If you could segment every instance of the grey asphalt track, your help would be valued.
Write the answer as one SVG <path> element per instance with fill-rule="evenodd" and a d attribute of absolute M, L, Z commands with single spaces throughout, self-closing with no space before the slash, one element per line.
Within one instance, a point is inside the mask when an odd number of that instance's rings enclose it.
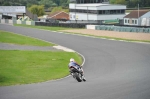
<path fill-rule="evenodd" d="M 10 26 L 8 25 L 0 25 L 0 30 L 4 30 L 13 32 L 33 37 L 42 39 L 48 41 L 73 49 L 82 54 L 86 58 L 84 66 L 85 75 L 87 79 L 87 82 L 83 82 L 79 83 L 72 78 L 73 77 L 68 77 L 60 80 L 54 81 L 50 81 L 41 83 L 24 85 L 8 86 L 4 87 L 0 87 L 0 99 L 150 99 L 150 44 L 133 43 L 127 42 L 116 41 L 87 37 L 53 32 L 27 28 Z"/>

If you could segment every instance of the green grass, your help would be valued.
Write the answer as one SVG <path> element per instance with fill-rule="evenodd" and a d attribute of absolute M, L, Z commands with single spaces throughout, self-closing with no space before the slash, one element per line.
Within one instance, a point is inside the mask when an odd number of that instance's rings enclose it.
<path fill-rule="evenodd" d="M 14 26 L 21 26 L 30 28 L 34 28 L 47 30 L 56 31 L 62 30 L 73 29 L 73 28 L 59 27 L 54 27 L 50 26 L 52 27 L 48 26 L 36 26 L 28 25 L 18 24 L 14 24 Z"/>
<path fill-rule="evenodd" d="M 11 85 L 22 84 L 26 84 L 40 82 L 56 79 L 67 76 L 69 74 L 68 70 L 68 66 L 69 60 L 71 57 L 75 58 L 80 64 L 81 62 L 81 58 L 78 54 L 71 52 L 66 52 L 60 51 L 62 52 L 40 51 L 29 51 L 9 50 L 0 50 L 0 86 Z"/>
<path fill-rule="evenodd" d="M 23 45 L 27 45 L 42 46 L 53 46 L 54 44 L 47 42 L 42 41 L 37 39 L 35 39 L 28 37 L 20 35 L 19 35 L 12 33 L 4 31 L 1 31 L 0 29 L 0 42 L 5 43 L 10 43 Z"/>

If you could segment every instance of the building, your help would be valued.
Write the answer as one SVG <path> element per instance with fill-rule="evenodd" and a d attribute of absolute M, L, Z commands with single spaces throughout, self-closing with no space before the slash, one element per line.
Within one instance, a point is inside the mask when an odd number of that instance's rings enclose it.
<path fill-rule="evenodd" d="M 37 15 L 33 14 L 27 10 L 25 6 L 0 6 L 0 19 L 10 19 L 15 20 L 19 18 L 20 17 L 28 16 L 29 18 L 35 21 L 37 21 L 38 20 Z"/>
<path fill-rule="evenodd" d="M 63 11 L 57 11 L 59 12 L 52 13 L 47 16 L 48 19 L 58 20 L 61 21 L 65 21 L 69 20 L 69 14 Z"/>
<path fill-rule="evenodd" d="M 124 25 L 129 25 L 142 26 L 150 26 L 150 11 L 146 10 L 136 10 L 129 13 L 129 14 L 124 17 Z"/>
<path fill-rule="evenodd" d="M 70 14 L 69 12 L 70 20 L 73 23 L 96 23 L 101 24 L 102 22 L 106 20 L 110 20 L 123 19 L 123 18 L 125 15 L 126 6 L 124 5 L 115 5 L 109 4 L 109 1 L 107 0 L 71 0 L 69 6 Z"/>

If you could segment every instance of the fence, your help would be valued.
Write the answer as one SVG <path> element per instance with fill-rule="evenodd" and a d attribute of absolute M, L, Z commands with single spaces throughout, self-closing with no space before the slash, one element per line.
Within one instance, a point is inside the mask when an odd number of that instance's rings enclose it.
<path fill-rule="evenodd" d="M 0 23 L 5 24 L 20 24 L 31 25 L 35 25 L 35 22 L 33 21 L 26 21 L 14 20 L 4 19 L 0 19 Z"/>
<path fill-rule="evenodd" d="M 95 30 L 103 30 L 112 31 L 125 32 L 130 32 L 143 33 L 150 33 L 150 28 L 146 28 L 134 27 L 130 27 L 116 26 L 112 26 L 100 25 L 96 25 L 95 28 Z"/>
<path fill-rule="evenodd" d="M 42 22 L 35 22 L 35 25 L 42 26 L 51 26 L 62 27 L 75 28 L 86 28 L 87 22 L 86 24 L 84 23 L 56 23 Z"/>

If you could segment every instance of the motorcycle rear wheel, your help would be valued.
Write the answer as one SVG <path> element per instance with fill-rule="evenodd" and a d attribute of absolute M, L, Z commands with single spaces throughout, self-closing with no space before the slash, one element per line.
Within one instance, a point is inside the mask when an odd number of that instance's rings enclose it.
<path fill-rule="evenodd" d="M 81 74 L 77 73 L 74 73 L 74 75 L 77 81 L 80 82 L 82 81 Z"/>

